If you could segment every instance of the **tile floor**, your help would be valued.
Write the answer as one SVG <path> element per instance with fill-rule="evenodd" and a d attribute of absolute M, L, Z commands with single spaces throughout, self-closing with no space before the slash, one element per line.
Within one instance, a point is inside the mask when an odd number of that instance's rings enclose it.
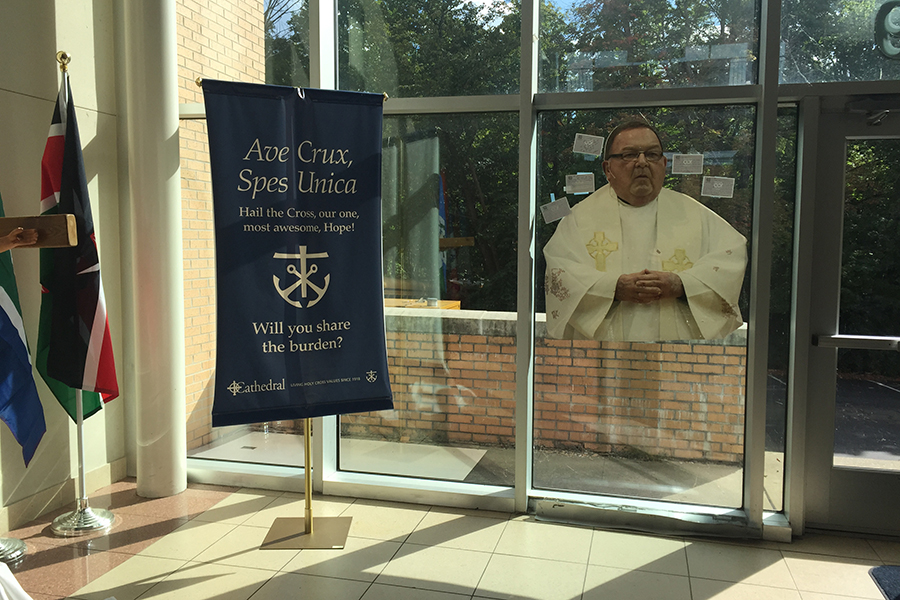
<path fill-rule="evenodd" d="M 792 543 L 736 542 L 650 536 L 539 522 L 529 517 L 395 503 L 324 497 L 313 500 L 315 517 L 352 516 L 350 533 L 344 550 L 262 550 L 258 548 L 276 517 L 302 517 L 305 502 L 300 494 L 196 485 L 176 497 L 153 500 L 138 498 L 133 480 L 125 480 L 91 496 L 91 507 L 112 509 L 117 521 L 107 534 L 58 539 L 49 532 L 49 524 L 63 509 L 5 535 L 25 540 L 29 554 L 12 570 L 20 584 L 36 600 L 71 598 L 90 600 L 180 599 L 271 600 L 293 598 L 339 600 L 450 600 L 504 598 L 547 600 L 841 600 L 882 597 L 867 573 L 873 565 L 900 563 L 900 541 L 874 540 L 811 534 Z"/>

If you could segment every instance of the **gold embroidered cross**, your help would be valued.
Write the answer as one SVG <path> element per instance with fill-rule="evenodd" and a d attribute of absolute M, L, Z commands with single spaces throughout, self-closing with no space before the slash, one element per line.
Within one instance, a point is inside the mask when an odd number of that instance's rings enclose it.
<path fill-rule="evenodd" d="M 598 271 L 606 272 L 606 257 L 610 254 L 618 249 L 618 243 L 607 239 L 604 232 L 595 232 L 593 239 L 585 245 L 590 256 L 594 258 L 595 262 L 595 266 Z"/>
<path fill-rule="evenodd" d="M 672 272 L 680 272 L 691 268 L 693 264 L 687 256 L 684 249 L 675 249 L 674 256 L 668 260 L 662 261 L 662 267 L 663 271 Z"/>

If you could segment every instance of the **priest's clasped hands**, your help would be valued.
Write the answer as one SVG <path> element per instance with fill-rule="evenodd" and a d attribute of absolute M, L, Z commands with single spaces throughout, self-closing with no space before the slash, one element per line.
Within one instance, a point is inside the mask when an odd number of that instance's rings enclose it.
<path fill-rule="evenodd" d="M 620 275 L 616 283 L 615 300 L 645 304 L 668 298 L 677 298 L 683 295 L 683 286 L 680 278 L 676 273 L 661 271 L 653 271 L 646 269 L 640 272 Z"/>

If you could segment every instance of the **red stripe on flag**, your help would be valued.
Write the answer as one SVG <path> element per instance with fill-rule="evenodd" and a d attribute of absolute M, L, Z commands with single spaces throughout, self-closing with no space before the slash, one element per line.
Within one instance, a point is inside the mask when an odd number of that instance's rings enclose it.
<path fill-rule="evenodd" d="M 48 137 L 42 161 L 41 199 L 45 199 L 52 195 L 59 193 L 61 182 L 65 139 L 64 136 L 56 135 Z"/>

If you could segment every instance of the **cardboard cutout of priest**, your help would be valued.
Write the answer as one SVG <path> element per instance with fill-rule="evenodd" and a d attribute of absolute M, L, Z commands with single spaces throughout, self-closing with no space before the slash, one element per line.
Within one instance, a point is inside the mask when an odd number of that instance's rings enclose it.
<path fill-rule="evenodd" d="M 617 341 L 655 341 L 723 338 L 743 324 L 738 302 L 747 262 L 746 239 L 718 215 L 691 197 L 663 188 L 667 162 L 657 131 L 645 121 L 630 121 L 617 126 L 607 138 L 603 167 L 609 183 L 578 203 L 562 221 L 543 250 L 546 261 L 545 284 L 548 335 L 553 338 Z"/>

